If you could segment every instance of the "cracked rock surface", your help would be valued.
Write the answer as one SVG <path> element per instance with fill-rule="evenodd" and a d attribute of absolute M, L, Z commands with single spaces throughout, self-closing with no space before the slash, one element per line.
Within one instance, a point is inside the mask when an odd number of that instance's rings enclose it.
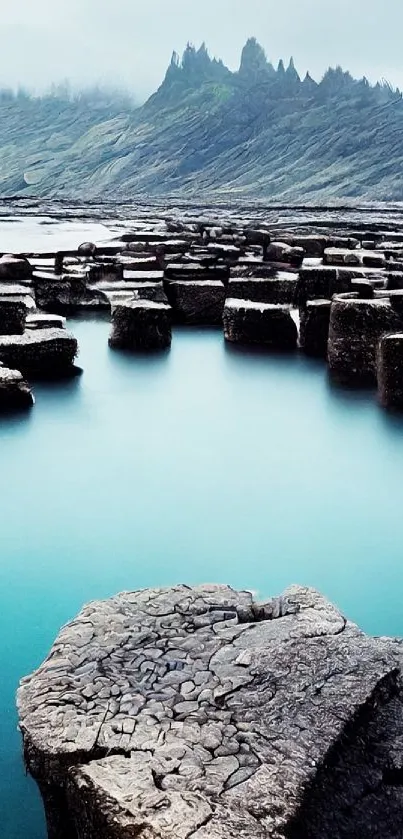
<path fill-rule="evenodd" d="M 282 596 L 260 603 L 248 592 L 237 592 L 226 586 L 178 587 L 124 593 L 106 601 L 90 603 L 61 631 L 47 659 L 36 672 L 22 681 L 17 697 L 26 764 L 39 785 L 45 805 L 50 839 L 232 839 L 236 837 L 312 839 L 395 838 L 403 836 L 403 727 L 400 641 L 368 638 L 315 590 L 291 586 Z"/>

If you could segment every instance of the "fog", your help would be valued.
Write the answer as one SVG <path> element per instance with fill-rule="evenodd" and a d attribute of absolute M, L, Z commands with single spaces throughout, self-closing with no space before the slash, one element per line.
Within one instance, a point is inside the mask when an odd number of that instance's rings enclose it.
<path fill-rule="evenodd" d="M 273 62 L 293 56 L 301 74 L 308 70 L 318 80 L 329 65 L 340 64 L 358 77 L 365 75 L 372 81 L 383 78 L 403 88 L 403 63 L 401 59 L 401 31 L 403 23 L 403 3 L 399 0 L 383 0 L 382 5 L 372 0 L 281 0 L 204 0 L 200 3 L 192 0 L 100 0 L 15 0 L 7 5 L 2 4 L 1 17 L 0 86 L 22 86 L 39 91 L 68 78 L 76 86 L 89 86 L 97 83 L 124 87 L 141 100 L 148 96 L 160 84 L 173 50 L 181 53 L 188 41 L 198 45 L 205 40 L 211 54 L 221 58 L 232 69 L 237 69 L 242 45 L 253 34 L 262 45 Z"/>

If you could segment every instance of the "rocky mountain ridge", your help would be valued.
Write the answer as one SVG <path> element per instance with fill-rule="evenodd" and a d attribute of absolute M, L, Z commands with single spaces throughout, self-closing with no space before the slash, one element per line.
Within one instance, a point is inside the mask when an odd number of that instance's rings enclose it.
<path fill-rule="evenodd" d="M 402 94 L 383 81 L 372 87 L 366 79 L 357 80 L 339 67 L 328 70 L 319 84 L 308 74 L 301 80 L 292 59 L 274 68 L 255 38 L 250 38 L 242 51 L 239 70 L 233 73 L 219 60 L 210 57 L 205 44 L 198 49 L 188 44 L 181 60 L 175 52 L 161 86 L 140 108 L 121 98 L 49 96 L 35 99 L 25 95 L 13 96 L 0 93 L 0 195 L 55 196 L 81 198 L 134 198 L 142 196 L 174 196 L 199 199 L 226 198 L 314 202 L 337 199 L 398 201 L 403 199 L 403 146 L 400 139 L 403 126 Z"/>

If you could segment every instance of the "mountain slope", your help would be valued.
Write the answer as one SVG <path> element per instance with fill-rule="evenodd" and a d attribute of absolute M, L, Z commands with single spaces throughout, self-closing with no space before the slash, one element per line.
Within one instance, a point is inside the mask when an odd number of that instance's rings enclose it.
<path fill-rule="evenodd" d="M 365 79 L 357 81 L 339 68 L 327 72 L 319 85 L 308 76 L 301 82 L 292 60 L 286 69 L 282 61 L 275 70 L 254 38 L 243 49 L 239 71 L 233 74 L 219 61 L 211 60 L 204 45 L 198 51 L 188 45 L 181 62 L 175 53 L 160 89 L 139 109 L 122 99 L 84 96 L 75 99 L 53 96 L 39 98 L 0 96 L 0 194 L 62 195 L 85 198 L 169 194 L 196 198 L 232 196 L 288 200 L 342 198 L 403 200 L 403 105 L 401 94 L 384 84 L 371 87 Z"/>

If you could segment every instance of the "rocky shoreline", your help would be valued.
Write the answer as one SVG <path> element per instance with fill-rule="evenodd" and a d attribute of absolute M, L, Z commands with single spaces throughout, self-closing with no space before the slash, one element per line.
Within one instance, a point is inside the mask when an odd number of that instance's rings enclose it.
<path fill-rule="evenodd" d="M 342 383 L 378 382 L 379 400 L 384 407 L 403 408 L 403 380 L 397 347 L 403 333 L 403 222 L 398 211 L 373 211 L 373 217 L 362 211 L 330 210 L 272 211 L 219 208 L 215 211 L 186 208 L 147 208 L 138 206 L 136 220 L 110 220 L 111 237 L 103 243 L 85 242 L 73 250 L 5 255 L 0 259 L 0 361 L 25 374 L 25 366 L 18 366 L 22 351 L 16 349 L 29 343 L 41 366 L 44 346 L 50 346 L 40 334 L 41 319 L 92 311 L 109 311 L 111 319 L 110 347 L 135 351 L 166 349 L 171 345 L 171 326 L 222 326 L 226 341 L 256 344 L 276 351 L 295 350 L 327 360 L 330 375 Z M 65 367 L 72 366 L 72 337 L 60 334 L 59 346 L 65 346 Z M 395 352 L 380 351 L 381 343 L 387 334 L 395 334 Z M 60 322 L 50 320 L 51 328 L 60 329 Z M 14 355 L 2 347 L 16 346 Z M 37 335 L 31 338 L 35 318 Z M 48 366 L 52 367 L 54 359 L 51 353 Z"/>
<path fill-rule="evenodd" d="M 232 839 L 236 836 L 281 839 L 343 839 L 398 838 L 403 818 L 402 775 L 403 751 L 403 724 L 402 641 L 368 638 L 315 590 L 293 586 L 279 596 L 260 603 L 247 591 L 238 592 L 226 586 L 207 585 L 126 592 L 105 601 L 90 603 L 61 631 L 44 663 L 21 683 L 17 697 L 26 766 L 39 785 L 46 811 L 49 839 L 120 839 L 138 836 L 147 839 Z"/>

